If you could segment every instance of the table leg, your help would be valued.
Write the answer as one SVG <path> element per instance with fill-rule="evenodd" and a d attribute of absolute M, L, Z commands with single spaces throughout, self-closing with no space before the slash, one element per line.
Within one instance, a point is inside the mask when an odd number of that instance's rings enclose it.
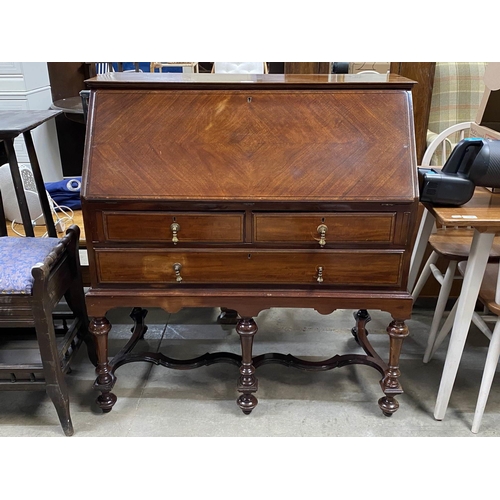
<path fill-rule="evenodd" d="M 242 393 L 237 400 L 237 404 L 245 414 L 249 414 L 257 406 L 258 399 L 252 394 L 257 391 L 258 385 L 257 379 L 255 376 L 255 368 L 253 365 L 252 353 L 253 339 L 258 328 L 253 318 L 241 318 L 236 326 L 236 330 L 240 337 L 242 352 L 242 359 L 240 369 L 240 375 L 237 387 L 238 391 Z"/>
<path fill-rule="evenodd" d="M 44 183 L 37 155 L 35 149 L 31 133 L 32 132 L 28 131 L 23 133 L 24 139 L 30 162 L 32 172 L 35 183 L 40 204 L 44 217 L 48 235 L 50 237 L 57 237 L 57 232 L 53 221 L 52 214 Z"/>
<path fill-rule="evenodd" d="M 403 342 L 409 333 L 408 328 L 403 320 L 394 319 L 387 328 L 390 339 L 390 343 L 389 364 L 386 376 L 381 382 L 381 386 L 386 396 L 379 399 L 378 404 L 385 416 L 390 416 L 399 409 L 399 404 L 394 396 L 403 393 L 402 389 L 399 382 L 400 373 L 399 364 L 399 360 Z"/>
<path fill-rule="evenodd" d="M 14 147 L 14 139 L 6 138 L 3 140 L 8 158 L 13 184 L 15 191 L 19 209 L 22 220 L 17 222 L 22 222 L 26 236 L 30 237 L 34 237 L 34 232 L 29 209 L 19 167 L 16 154 Z"/>
<path fill-rule="evenodd" d="M 472 318 L 476 302 L 494 238 L 494 233 L 480 233 L 475 230 L 460 295 L 458 299 L 457 308 L 439 389 L 433 417 L 440 421 L 444 418 L 449 401 Z"/>
<path fill-rule="evenodd" d="M 408 282 L 408 289 L 410 292 L 413 290 L 417 277 L 425 252 L 429 238 L 435 226 L 435 217 L 426 209 L 424 209 L 415 244 L 412 254 L 410 264 L 410 268 Z"/>
<path fill-rule="evenodd" d="M 111 325 L 105 316 L 91 319 L 89 327 L 90 333 L 94 336 L 97 354 L 97 365 L 96 370 L 97 378 L 94 384 L 94 388 L 100 390 L 101 394 L 97 399 L 97 404 L 105 414 L 110 411 L 116 402 L 117 398 L 111 391 L 115 381 L 115 379 L 110 370 L 108 359 L 108 335 L 111 328 Z"/>

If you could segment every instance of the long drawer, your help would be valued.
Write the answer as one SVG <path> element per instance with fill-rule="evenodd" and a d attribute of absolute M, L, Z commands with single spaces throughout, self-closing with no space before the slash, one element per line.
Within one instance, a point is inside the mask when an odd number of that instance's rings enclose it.
<path fill-rule="evenodd" d="M 401 272 L 403 257 L 403 251 L 355 250 L 297 250 L 281 251 L 267 250 L 249 251 L 233 249 L 213 251 L 181 251 L 154 249 L 96 249 L 95 256 L 98 282 L 105 284 L 161 284 L 232 284 L 302 284 L 337 285 L 363 287 L 384 286 L 399 286 L 401 282 Z"/>

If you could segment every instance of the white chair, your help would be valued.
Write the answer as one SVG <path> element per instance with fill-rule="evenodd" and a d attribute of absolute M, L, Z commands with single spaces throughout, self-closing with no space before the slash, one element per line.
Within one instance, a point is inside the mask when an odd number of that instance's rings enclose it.
<path fill-rule="evenodd" d="M 104 74 L 112 72 L 115 72 L 115 69 L 112 62 L 107 62 L 105 63 L 101 62 L 95 62 L 95 71 L 96 75 Z M 123 70 L 123 64 L 125 64 L 121 62 L 116 63 L 117 68 L 117 72 L 142 72 L 139 67 L 139 63 L 134 63 L 134 69 Z"/>
<path fill-rule="evenodd" d="M 479 293 L 479 299 L 484 306 L 486 310 L 492 314 L 482 317 L 475 313 L 476 319 L 481 325 L 481 330 L 490 340 L 477 402 L 472 427 L 472 433 L 478 433 L 491 387 L 498 363 L 500 355 L 500 284 L 499 263 L 487 265 Z M 451 329 L 454 316 L 454 310 L 450 314 L 451 320 L 444 325 L 442 333 L 444 337 Z M 462 275 L 465 273 L 466 262 L 459 262 L 459 270 Z M 494 322 L 493 333 L 488 327 L 486 323 L 492 321 Z"/>
<path fill-rule="evenodd" d="M 268 74 L 268 68 L 266 62 L 214 62 L 212 70 L 213 73 L 222 73 L 245 74 Z"/>
<path fill-rule="evenodd" d="M 493 244 L 484 276 L 471 275 L 469 284 L 481 282 L 478 298 L 484 307 L 484 313 L 473 312 L 472 321 L 490 341 L 472 427 L 472 433 L 478 433 L 500 355 L 500 305 L 499 242 L 498 237 L 493 240 Z M 434 232 L 429 239 L 432 249 L 438 248 L 439 242 L 439 234 L 441 230 L 443 242 L 449 247 L 447 251 L 443 252 L 445 257 L 450 258 L 451 244 L 458 243 L 454 250 L 456 254 L 451 257 L 458 262 L 451 263 L 445 275 L 439 274 L 432 266 L 432 254 L 424 268 L 420 279 L 413 291 L 413 297 L 417 297 L 426 278 L 432 273 L 442 284 L 438 304 L 443 298 L 443 303 L 447 301 L 452 278 L 457 267 L 462 278 L 465 274 L 470 244 L 470 236 L 464 240 L 456 236 L 460 234 L 455 228 L 443 228 Z M 470 135 L 468 131 L 471 126 L 471 122 L 464 121 L 455 125 L 449 126 L 437 133 L 421 163 L 426 166 L 430 164 L 442 165 L 457 142 Z M 476 111 L 478 88 L 470 84 L 473 79 L 477 82 L 477 73 L 484 71 L 480 62 L 470 69 L 470 78 L 461 83 L 451 83 L 468 89 L 472 88 L 473 94 L 466 99 L 468 107 L 460 104 L 464 102 L 464 96 L 440 100 L 441 113 L 446 117 L 446 109 L 455 103 L 454 113 L 472 112 Z M 424 358 L 425 362 L 432 358 L 437 349 L 453 328 L 458 304 L 457 300 L 440 331 L 436 333 L 438 324 L 443 311 L 437 306 Z M 429 232 L 430 221 L 425 210 L 421 226 L 422 233 L 424 226 Z M 445 415 L 437 410 L 440 396 L 439 394 L 435 415 L 439 420 Z M 486 82 L 488 70 L 498 63 L 490 63 L 484 75 L 484 81 Z M 499 76 L 493 70 L 489 72 L 489 84 L 493 73 L 496 82 Z M 440 384 L 453 384 L 453 380 L 443 379 Z M 492 320 L 495 324 L 492 332 L 487 323 Z M 456 355 L 456 348 L 452 353 L 448 352 L 447 357 Z M 410 276 L 409 282 L 411 287 L 414 277 Z M 417 270 L 413 264 L 411 274 Z M 469 325 L 462 325 L 461 329 L 468 328 Z M 429 120 L 429 129 L 431 129 L 431 120 Z"/>
<path fill-rule="evenodd" d="M 473 229 L 461 229 L 450 227 L 442 227 L 438 229 L 434 225 L 434 229 L 429 239 L 429 244 L 432 251 L 423 267 L 419 278 L 413 290 L 411 290 L 413 301 L 417 299 L 431 274 L 440 285 L 440 288 L 423 360 L 426 364 L 433 356 L 437 349 L 451 329 L 446 332 L 444 325 L 438 336 L 438 331 L 449 297 L 454 280 L 462 278 L 456 273 L 457 265 L 460 261 L 466 261 L 469 255 L 473 234 Z M 441 158 L 447 158 L 455 145 L 450 138 L 456 139 L 458 132 L 458 141 L 468 136 L 471 122 L 464 122 L 450 127 L 436 136 L 426 151 L 422 160 L 422 167 L 428 167 L 435 153 L 439 151 Z M 490 262 L 500 261 L 500 238 L 496 237 L 490 255 Z M 443 274 L 435 264 L 440 257 L 448 260 L 448 266 Z M 486 332 L 487 328 L 476 313 L 472 320 L 481 331 Z M 425 224 L 428 212 L 424 210 L 421 227 Z"/>
<path fill-rule="evenodd" d="M 468 122 L 457 123 L 448 127 L 440 133 L 434 136 L 433 140 L 429 143 L 422 159 L 421 166 L 426 167 L 433 165 L 433 159 L 437 154 L 443 161 L 442 166 L 457 143 L 471 134 L 467 133 L 470 129 L 472 122 L 468 121 Z"/>
<path fill-rule="evenodd" d="M 438 62 L 436 64 L 427 135 L 427 149 L 420 165 L 426 167 L 431 165 L 442 166 L 455 145 L 466 135 L 466 131 L 469 130 L 471 121 L 475 119 L 484 89 L 484 76 L 486 64 L 481 62 Z M 408 284 L 410 292 L 414 287 L 426 246 L 416 244 L 411 263 Z M 428 212 L 424 212 L 417 238 L 418 243 L 423 230 L 426 226 Z"/>
<path fill-rule="evenodd" d="M 192 73 L 199 73 L 199 62 L 150 62 L 150 72 L 153 73 L 158 69 L 158 72 L 161 73 L 163 72 L 163 68 L 181 68 L 181 72 Z"/>
<path fill-rule="evenodd" d="M 114 72 L 114 67 L 113 69 L 112 63 L 99 62 L 95 62 L 95 70 L 96 74 L 100 75 L 103 74 L 110 72 Z"/>
<path fill-rule="evenodd" d="M 422 168 L 434 165 L 443 165 L 457 143 L 464 138 L 469 136 L 471 121 L 475 118 L 484 90 L 484 83 L 483 79 L 486 63 L 480 62 L 465 63 L 461 62 L 437 62 L 436 66 L 427 137 L 428 146 L 421 163 Z M 438 228 L 434 226 L 433 233 L 428 240 L 432 251 L 415 286 L 418 268 L 413 262 L 420 262 L 423 256 L 424 248 L 416 246 L 421 252 L 412 256 L 412 265 L 408 282 L 414 301 L 417 299 L 429 277 L 433 275 L 441 286 L 424 357 L 424 363 L 428 362 L 437 348 L 436 337 L 438 329 L 456 274 L 457 263 L 468 258 L 473 231 L 451 228 Z M 441 273 L 435 264 L 440 256 L 450 262 L 445 273 Z M 428 212 L 424 210 L 417 239 L 428 222 Z M 491 258 L 499 258 L 500 249 L 497 242 L 493 247 Z"/>

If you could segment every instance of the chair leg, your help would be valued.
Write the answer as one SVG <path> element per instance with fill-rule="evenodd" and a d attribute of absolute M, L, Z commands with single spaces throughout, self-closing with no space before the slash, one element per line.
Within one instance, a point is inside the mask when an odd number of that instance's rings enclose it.
<path fill-rule="evenodd" d="M 426 349 L 424 355 L 423 361 L 426 363 L 430 360 L 432 350 L 436 341 L 436 337 L 440 322 L 441 322 L 454 280 L 455 273 L 457 265 L 457 261 L 451 260 L 449 264 L 444 276 L 443 282 L 441 286 L 430 330 Z"/>
<path fill-rule="evenodd" d="M 46 384 L 46 391 L 54 405 L 64 432 L 68 436 L 73 435 L 73 427 L 70 415 L 69 402 L 69 395 L 67 387 L 61 367 L 57 346 L 51 311 L 42 310 L 35 314 L 35 328 L 41 356 L 44 376 Z"/>
<path fill-rule="evenodd" d="M 493 380 L 500 355 L 500 318 L 496 323 L 489 346 L 486 360 L 476 408 L 471 431 L 474 433 L 478 433 L 481 424 L 482 418 Z"/>
<path fill-rule="evenodd" d="M 440 330 L 433 345 L 427 361 L 430 361 L 441 344 L 450 332 L 451 332 L 457 309 L 458 301 L 456 301 L 453 307 Z"/>
<path fill-rule="evenodd" d="M 458 301 L 456 301 L 453 307 L 436 337 L 436 338 L 431 346 L 428 355 L 426 350 L 424 357 L 424 362 L 428 362 L 434 355 L 436 351 L 452 329 L 458 303 Z M 475 312 L 473 314 L 472 321 L 489 340 L 492 336 L 491 331 L 479 314 Z M 429 336 L 429 344 L 431 340 Z"/>
<path fill-rule="evenodd" d="M 423 268 L 419 278 L 415 286 L 412 291 L 412 298 L 414 302 L 418 297 L 431 274 L 431 264 L 435 264 L 438 258 L 438 254 L 436 252 L 432 252 L 429 257 Z"/>
<path fill-rule="evenodd" d="M 481 332 L 482 332 L 490 341 L 492 337 L 492 333 L 491 330 L 486 323 L 482 317 L 476 312 L 474 312 L 473 315 L 472 321 Z"/>
<path fill-rule="evenodd" d="M 70 414 L 68 390 L 64 381 L 60 384 L 52 385 L 47 384 L 47 392 L 56 410 L 62 428 L 66 436 L 73 436 L 74 431 Z"/>

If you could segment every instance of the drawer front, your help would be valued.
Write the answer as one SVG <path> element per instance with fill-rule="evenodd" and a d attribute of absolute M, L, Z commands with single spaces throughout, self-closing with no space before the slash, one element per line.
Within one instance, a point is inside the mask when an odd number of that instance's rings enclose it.
<path fill-rule="evenodd" d="M 244 213 L 216 213 L 212 214 L 192 213 L 160 212 L 103 212 L 103 221 L 104 237 L 106 241 L 117 242 L 172 242 L 176 236 L 179 244 L 197 242 L 234 243 L 243 242 Z M 173 224 L 177 225 L 174 234 Z"/>
<path fill-rule="evenodd" d="M 318 244 L 321 237 L 321 233 L 324 229 L 325 247 L 330 243 L 359 243 L 364 242 L 391 243 L 394 239 L 396 214 L 392 212 L 384 213 L 365 212 L 367 213 L 303 214 L 254 214 L 254 241 L 258 243 L 279 243 L 283 242 L 292 243 L 302 243 L 306 242 Z"/>
<path fill-rule="evenodd" d="M 231 284 L 305 284 L 354 286 L 358 287 L 389 286 L 400 286 L 403 252 L 397 251 L 356 250 L 280 251 L 265 250 L 248 252 L 243 250 L 198 251 L 142 250 L 103 250 L 96 250 L 96 259 L 98 279 L 101 283 L 130 284 L 139 283 L 162 284 Z"/>

